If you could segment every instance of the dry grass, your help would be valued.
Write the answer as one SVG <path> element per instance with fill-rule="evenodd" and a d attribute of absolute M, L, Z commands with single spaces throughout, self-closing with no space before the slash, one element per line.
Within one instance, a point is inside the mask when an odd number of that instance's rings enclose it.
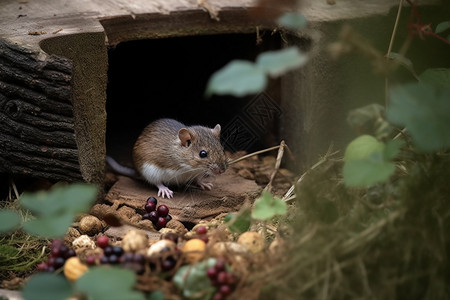
<path fill-rule="evenodd" d="M 296 188 L 296 199 L 297 211 L 289 246 L 284 255 L 272 263 L 273 267 L 249 276 L 249 288 L 254 289 L 257 284 L 262 290 L 260 299 L 450 299 L 450 233 L 450 162 L 448 156 L 437 156 L 417 156 L 417 162 L 406 167 L 406 172 L 389 183 L 369 189 L 349 189 L 344 186 L 340 175 L 342 162 L 330 160 L 308 174 Z"/>

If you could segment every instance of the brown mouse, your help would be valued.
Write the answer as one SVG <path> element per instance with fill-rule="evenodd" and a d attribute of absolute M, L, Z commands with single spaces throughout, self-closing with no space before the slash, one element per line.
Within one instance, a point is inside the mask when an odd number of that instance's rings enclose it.
<path fill-rule="evenodd" d="M 135 170 L 130 169 L 119 165 L 108 156 L 107 160 L 112 168 L 119 173 L 129 176 L 135 176 L 136 172 L 147 182 L 158 187 L 158 196 L 172 198 L 173 192 L 168 186 L 196 185 L 204 190 L 212 188 L 212 183 L 207 181 L 207 178 L 221 174 L 226 170 L 228 162 L 220 141 L 220 134 L 221 128 L 218 123 L 213 129 L 202 126 L 187 126 L 173 119 L 159 119 L 147 126 L 138 138 L 133 148 L 133 161 Z"/>

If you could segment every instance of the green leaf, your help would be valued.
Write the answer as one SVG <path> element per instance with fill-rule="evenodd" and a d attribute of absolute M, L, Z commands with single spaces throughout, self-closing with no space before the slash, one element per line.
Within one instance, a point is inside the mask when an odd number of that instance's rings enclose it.
<path fill-rule="evenodd" d="M 249 208 L 243 208 L 239 213 L 235 215 L 233 213 L 232 217 L 225 217 L 225 222 L 229 223 L 228 228 L 233 232 L 237 233 L 241 233 L 246 232 L 249 228 L 251 224 L 251 213 Z"/>
<path fill-rule="evenodd" d="M 252 62 L 240 60 L 234 60 L 212 75 L 208 83 L 206 91 L 206 95 L 209 96 L 213 94 L 222 95 L 228 94 L 239 97 L 260 92 L 264 90 L 267 84 L 267 80 L 266 76 L 262 70 L 254 65 Z"/>
<path fill-rule="evenodd" d="M 384 149 L 383 156 L 385 161 L 390 161 L 396 158 L 398 154 L 401 147 L 405 144 L 403 140 L 390 140 L 386 145 Z"/>
<path fill-rule="evenodd" d="M 378 159 L 368 160 L 354 160 L 346 162 L 345 163 L 343 170 L 344 181 L 347 186 L 369 186 L 373 185 L 377 183 L 386 181 L 395 171 L 395 167 L 394 163 L 383 161 Z"/>
<path fill-rule="evenodd" d="M 54 238 L 63 237 L 67 230 L 70 225 L 71 225 L 75 215 L 64 213 L 60 215 L 42 217 L 26 221 L 23 225 L 23 229 L 30 234 L 43 237 L 50 238 Z"/>
<path fill-rule="evenodd" d="M 22 221 L 20 216 L 16 211 L 8 209 L 2 209 L 4 210 L 0 210 L 0 234 L 3 233 L 7 233 L 13 231 L 18 228 L 21 224 L 21 220 Z"/>
<path fill-rule="evenodd" d="M 212 295 L 216 289 L 212 286 L 211 281 L 207 276 L 207 269 L 214 266 L 216 262 L 216 258 L 210 258 L 195 264 L 188 265 L 181 267 L 173 277 L 173 281 L 177 288 L 183 291 L 183 296 L 189 299 L 202 299 L 206 300 L 210 299 Z"/>
<path fill-rule="evenodd" d="M 347 186 L 370 186 L 380 182 L 386 181 L 395 171 L 395 165 L 392 161 L 397 155 L 404 143 L 400 140 L 393 140 L 385 144 L 379 141 L 373 137 L 368 135 L 362 135 L 354 140 L 347 146 L 344 157 L 345 162 L 343 170 L 344 181 Z"/>
<path fill-rule="evenodd" d="M 381 153 L 384 149 L 385 145 L 374 137 L 369 135 L 363 135 L 358 137 L 348 144 L 344 155 L 344 159 L 347 163 L 347 161 L 361 160 L 367 159 L 374 153 Z"/>
<path fill-rule="evenodd" d="M 75 282 L 75 289 L 87 295 L 89 300 L 107 300 L 116 299 L 139 300 L 145 300 L 144 294 L 133 289 L 136 283 L 136 278 L 134 272 L 130 270 L 122 269 L 106 266 L 104 267 L 96 267 L 91 269 Z"/>
<path fill-rule="evenodd" d="M 305 65 L 308 59 L 307 54 L 301 53 L 297 47 L 293 46 L 288 48 L 280 50 L 275 51 L 271 51 L 265 52 L 259 55 L 256 60 L 256 65 L 267 73 L 272 76 L 279 76 L 292 70 Z"/>
<path fill-rule="evenodd" d="M 22 295 L 25 300 L 64 300 L 69 298 L 72 293 L 72 289 L 70 283 L 62 276 L 56 274 L 48 273 L 41 273 L 33 276 L 28 280 L 23 290 Z"/>
<path fill-rule="evenodd" d="M 440 87 L 450 87 L 450 69 L 446 68 L 436 68 L 432 69 L 428 69 L 423 72 L 419 77 L 419 79 L 421 82 Z"/>
<path fill-rule="evenodd" d="M 149 296 L 148 295 L 147 300 L 164 300 L 164 295 L 162 291 L 156 290 L 158 291 L 155 291 L 151 292 Z"/>
<path fill-rule="evenodd" d="M 50 215 L 64 211 L 75 214 L 87 211 L 93 203 L 97 193 L 97 189 L 95 186 L 86 184 L 76 184 L 66 185 L 56 184 L 53 188 L 48 191 L 43 191 L 35 193 L 24 193 L 20 199 L 21 205 L 37 215 Z"/>
<path fill-rule="evenodd" d="M 278 24 L 288 29 L 295 30 L 303 28 L 307 25 L 308 22 L 305 16 L 301 14 L 293 12 L 289 12 L 291 13 L 286 13 L 281 16 L 277 21 Z"/>
<path fill-rule="evenodd" d="M 35 214 L 36 218 L 25 223 L 23 227 L 28 233 L 50 238 L 61 237 L 63 236 L 77 214 L 88 211 L 90 207 L 96 199 L 97 190 L 95 186 L 84 184 L 72 184 L 70 185 L 55 185 L 51 190 L 35 193 L 27 193 L 23 195 L 20 200 L 21 205 Z"/>
<path fill-rule="evenodd" d="M 413 83 L 397 87 L 392 89 L 390 95 L 390 102 L 387 111 L 387 117 L 390 122 L 397 125 L 405 126 L 410 134 L 417 149 L 426 152 L 438 151 L 450 147 L 450 88 L 437 87 L 428 84 L 418 83 Z"/>
<path fill-rule="evenodd" d="M 253 210 L 252 211 L 252 218 L 262 220 L 267 220 L 271 218 L 276 215 L 282 215 L 286 214 L 287 210 L 287 204 L 282 200 L 273 196 L 270 192 L 264 192 L 262 196 L 255 201 Z"/>
<path fill-rule="evenodd" d="M 450 28 L 450 21 L 447 21 L 443 22 L 437 25 L 435 31 L 436 34 L 443 32 Z"/>
<path fill-rule="evenodd" d="M 411 70 L 413 70 L 413 64 L 411 60 L 402 55 L 398 53 L 392 52 L 389 53 L 389 58 L 396 60 L 402 65 L 408 69 Z"/>

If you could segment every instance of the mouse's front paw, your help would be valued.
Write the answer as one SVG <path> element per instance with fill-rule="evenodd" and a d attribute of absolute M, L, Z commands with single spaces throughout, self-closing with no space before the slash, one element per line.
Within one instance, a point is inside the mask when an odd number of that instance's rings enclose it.
<path fill-rule="evenodd" d="M 211 190 L 213 186 L 213 183 L 207 182 L 203 182 L 199 181 L 198 183 L 197 181 L 197 185 L 203 190 Z"/>
<path fill-rule="evenodd" d="M 173 198 L 173 190 L 172 192 L 169 188 L 162 184 L 158 184 L 160 185 L 157 185 L 158 189 L 158 196 L 164 198 L 169 198 L 167 199 Z"/>

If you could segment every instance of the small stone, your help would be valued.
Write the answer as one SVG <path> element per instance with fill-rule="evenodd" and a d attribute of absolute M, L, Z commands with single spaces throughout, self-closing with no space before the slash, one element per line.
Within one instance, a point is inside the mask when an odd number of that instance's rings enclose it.
<path fill-rule="evenodd" d="M 87 235 L 82 235 L 76 239 L 72 242 L 72 248 L 77 251 L 77 250 L 84 249 L 95 249 L 96 247 L 96 245 L 94 241 Z"/>
<path fill-rule="evenodd" d="M 123 238 L 122 243 L 122 247 L 125 252 L 136 252 L 140 250 L 146 249 L 148 245 L 148 237 L 146 233 L 142 231 L 136 230 L 132 230 L 128 232 L 127 232 Z"/>
<path fill-rule="evenodd" d="M 248 248 L 251 252 L 255 254 L 261 252 L 265 247 L 265 241 L 264 239 L 259 233 L 255 232 L 244 232 L 244 233 L 240 235 L 237 241 L 237 243 Z"/>
<path fill-rule="evenodd" d="M 182 250 L 185 255 L 186 259 L 189 263 L 194 263 L 199 261 L 203 259 L 206 246 L 205 242 L 199 239 L 191 239 L 186 242 L 183 247 Z"/>
<path fill-rule="evenodd" d="M 227 254 L 230 254 L 234 256 L 243 256 L 248 255 L 250 254 L 250 250 L 246 247 L 237 243 L 233 242 L 218 242 L 214 244 L 210 250 L 212 255 L 217 257 L 224 256 Z"/>
<path fill-rule="evenodd" d="M 172 219 L 166 224 L 166 228 L 175 230 L 180 236 L 184 235 L 187 231 L 186 227 L 179 221 L 175 219 Z"/>
<path fill-rule="evenodd" d="M 168 252 L 174 252 L 176 249 L 176 244 L 172 241 L 164 239 L 158 241 L 151 245 L 147 252 L 147 256 L 149 257 L 158 256 L 162 253 L 167 251 Z"/>
<path fill-rule="evenodd" d="M 103 225 L 101 221 L 96 217 L 91 215 L 87 215 L 80 220 L 79 225 L 79 229 L 82 234 L 93 235 L 94 235 L 102 231 L 103 227 Z"/>

